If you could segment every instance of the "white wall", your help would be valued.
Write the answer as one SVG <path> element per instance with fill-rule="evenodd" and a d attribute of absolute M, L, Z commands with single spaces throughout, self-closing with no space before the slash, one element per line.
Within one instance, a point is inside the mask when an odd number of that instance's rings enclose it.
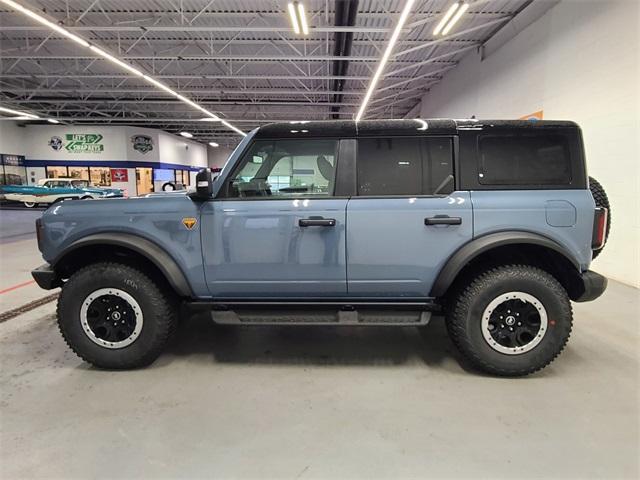
<path fill-rule="evenodd" d="M 23 137 L 25 129 L 18 126 L 15 122 L 12 121 L 0 120 L 0 153 L 18 155 L 24 155 L 24 151 L 25 147 Z"/>
<path fill-rule="evenodd" d="M 80 160 L 117 161 L 121 160 L 171 163 L 183 165 L 207 167 L 207 147 L 202 144 L 158 130 L 134 127 L 106 126 L 52 125 L 27 125 L 21 128 L 14 122 L 3 120 L 0 124 L 0 153 L 7 153 L 23 155 L 29 160 L 60 160 L 69 161 Z M 56 151 L 48 145 L 53 136 L 58 136 L 66 143 L 66 134 L 98 134 L 103 136 L 101 141 L 102 151 L 93 153 L 73 153 L 64 148 Z M 132 138 L 136 135 L 145 135 L 152 138 L 153 149 L 145 153 L 133 149 Z"/>
<path fill-rule="evenodd" d="M 185 165 L 203 167 L 207 167 L 207 146 L 194 142 L 190 141 L 185 138 L 168 134 L 164 132 L 159 132 L 159 150 L 161 153 L 161 162 L 166 163 L 177 163 Z"/>
<path fill-rule="evenodd" d="M 583 129 L 589 172 L 605 186 L 612 205 L 612 233 L 606 248 L 592 267 L 609 277 L 640 287 L 640 82 L 639 33 L 640 3 L 635 0 L 564 0 L 482 62 L 479 54 L 472 53 L 422 99 L 422 118 L 447 117 L 462 118 L 474 115 L 478 118 L 517 118 L 543 109 L 545 119 L 565 119 L 577 121 Z"/>
<path fill-rule="evenodd" d="M 219 147 L 212 147 L 208 146 L 208 166 L 211 168 L 222 168 L 225 164 L 229 157 L 233 151 L 233 149 L 221 146 Z"/>

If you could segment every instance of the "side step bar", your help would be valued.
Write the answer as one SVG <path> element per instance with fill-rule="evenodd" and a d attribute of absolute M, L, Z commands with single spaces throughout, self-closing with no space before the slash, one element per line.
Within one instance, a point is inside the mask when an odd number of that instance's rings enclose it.
<path fill-rule="evenodd" d="M 425 325 L 429 323 L 432 313 L 438 306 L 434 303 L 422 301 L 391 302 L 371 301 L 361 301 L 351 302 L 323 300 L 314 301 L 302 300 L 275 301 L 253 300 L 245 301 L 229 300 L 227 301 L 201 302 L 193 302 L 189 304 L 190 309 L 209 310 L 213 321 L 219 324 L 234 325 L 339 325 L 414 326 Z"/>

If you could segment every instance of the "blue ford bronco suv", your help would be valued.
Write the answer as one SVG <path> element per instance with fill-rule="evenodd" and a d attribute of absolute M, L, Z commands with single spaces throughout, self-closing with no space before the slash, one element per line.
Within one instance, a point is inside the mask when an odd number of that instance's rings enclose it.
<path fill-rule="evenodd" d="M 601 187 L 587 176 L 581 131 L 575 123 L 555 121 L 418 120 L 295 122 L 264 125 L 245 136 L 215 179 L 207 168 L 198 173 L 195 189 L 185 194 L 161 194 L 135 198 L 63 202 L 48 209 L 37 223 L 38 245 L 47 263 L 32 272 L 35 279 L 45 290 L 62 286 L 57 309 L 60 330 L 67 343 L 81 358 L 98 367 L 117 369 L 141 367 L 155 361 L 171 338 L 181 313 L 206 309 L 216 323 L 231 324 L 422 326 L 434 315 L 443 315 L 452 341 L 476 368 L 496 375 L 515 376 L 533 373 L 550 363 L 563 350 L 572 329 L 572 302 L 592 301 L 603 293 L 608 281 L 588 267 L 605 242 L 609 227 L 607 198 Z"/>

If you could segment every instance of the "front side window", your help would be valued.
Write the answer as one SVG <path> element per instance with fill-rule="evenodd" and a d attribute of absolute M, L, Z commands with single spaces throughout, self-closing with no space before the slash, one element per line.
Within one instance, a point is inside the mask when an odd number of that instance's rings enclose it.
<path fill-rule="evenodd" d="M 479 142 L 480 162 L 479 183 L 486 185 L 562 185 L 571 183 L 571 161 L 567 139 L 564 135 L 550 134 L 538 135 L 493 135 L 480 137 Z"/>
<path fill-rule="evenodd" d="M 69 187 L 69 183 L 68 181 L 60 180 L 53 180 L 45 182 L 44 186 L 50 188 L 67 188 Z"/>
<path fill-rule="evenodd" d="M 337 151 L 337 140 L 292 140 L 258 141 L 253 144 L 240 162 L 240 167 L 233 176 L 228 185 L 227 196 L 232 198 L 257 197 L 327 196 L 333 195 Z"/>
<path fill-rule="evenodd" d="M 452 192 L 454 187 L 452 144 L 451 138 L 443 137 L 422 138 L 418 137 L 377 137 L 358 139 L 357 170 L 358 196 L 385 196 L 428 195 L 447 194 Z"/>

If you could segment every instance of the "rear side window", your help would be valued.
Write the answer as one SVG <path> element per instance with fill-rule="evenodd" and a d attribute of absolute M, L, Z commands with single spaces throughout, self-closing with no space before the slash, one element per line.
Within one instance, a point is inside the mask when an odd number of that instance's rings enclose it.
<path fill-rule="evenodd" d="M 479 172 L 479 183 L 486 185 L 563 185 L 571 183 L 571 160 L 568 142 L 566 137 L 562 135 L 545 134 L 536 136 L 512 135 L 500 135 L 482 136 L 479 140 L 480 165 Z"/>
<path fill-rule="evenodd" d="M 452 192 L 454 187 L 452 148 L 452 139 L 443 137 L 424 138 L 416 137 L 378 137 L 376 138 L 362 138 L 358 140 L 357 167 L 358 195 L 365 196 L 399 195 L 397 196 L 414 195 L 448 194 Z"/>

